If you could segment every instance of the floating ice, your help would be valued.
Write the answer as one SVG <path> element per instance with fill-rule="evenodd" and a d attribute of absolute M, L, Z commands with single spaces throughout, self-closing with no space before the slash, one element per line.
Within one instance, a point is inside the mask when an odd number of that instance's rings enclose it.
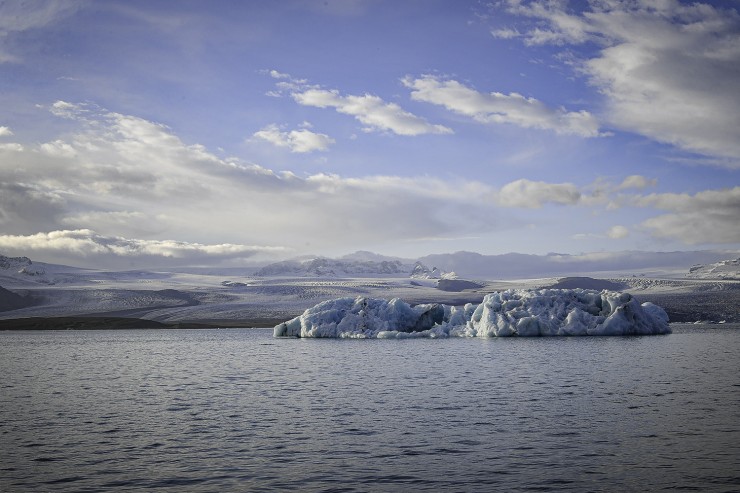
<path fill-rule="evenodd" d="M 434 304 L 410 305 L 397 298 L 390 300 L 367 298 L 342 298 L 323 302 L 307 310 L 302 315 L 274 327 L 274 337 L 377 338 L 438 337 L 564 336 L 597 335 L 638 335 L 670 333 L 667 314 L 662 308 L 651 303 L 640 304 L 628 293 L 579 289 L 544 289 L 540 290 L 510 290 L 488 294 L 479 305 L 468 304 L 463 307 Z"/>

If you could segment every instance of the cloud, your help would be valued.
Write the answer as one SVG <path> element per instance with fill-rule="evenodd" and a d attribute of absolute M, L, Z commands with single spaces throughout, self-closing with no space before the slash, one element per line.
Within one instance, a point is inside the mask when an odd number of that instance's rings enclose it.
<path fill-rule="evenodd" d="M 626 238 L 629 234 L 629 230 L 627 227 L 620 225 L 616 225 L 611 227 L 605 233 L 578 233 L 573 235 L 572 238 L 578 240 L 601 239 L 606 238 L 617 239 L 621 239 Z"/>
<path fill-rule="evenodd" d="M 279 79 L 289 79 L 292 77 L 288 74 L 279 72 L 276 70 L 269 70 L 269 74 L 272 78 Z"/>
<path fill-rule="evenodd" d="M 649 178 L 627 177 L 617 185 L 602 185 L 603 198 L 590 195 L 575 184 L 520 179 L 498 187 L 472 179 L 435 177 L 422 175 L 406 177 L 382 175 L 349 177 L 325 173 L 298 175 L 289 171 L 277 171 L 232 157 L 219 157 L 201 145 L 185 143 L 172 128 L 134 116 L 111 112 L 91 104 L 60 103 L 49 107 L 50 114 L 70 120 L 63 135 L 55 135 L 0 159 L 0 231 L 19 246 L 24 237 L 47 241 L 38 232 L 95 231 L 88 234 L 55 234 L 60 250 L 44 249 L 62 258 L 62 245 L 68 245 L 71 263 L 108 264 L 127 256 L 120 252 L 137 251 L 155 260 L 168 244 L 176 251 L 190 251 L 188 245 L 264 245 L 299 251 L 345 248 L 350 249 L 433 238 L 464 238 L 487 235 L 527 223 L 517 216 L 548 205 L 575 206 L 603 206 L 621 185 L 635 188 L 651 184 Z M 655 196 L 637 205 L 666 209 L 666 196 Z M 192 256 L 182 255 L 183 264 L 209 249 L 196 247 Z M 129 243 L 109 238 L 140 239 Z M 173 238 L 179 242 L 150 238 Z M 718 203 L 713 199 L 710 212 Z M 724 228 L 731 229 L 727 218 Z"/>
<path fill-rule="evenodd" d="M 0 137 L 11 136 L 13 135 L 13 133 L 9 127 L 5 126 L 0 126 Z"/>
<path fill-rule="evenodd" d="M 315 133 L 307 129 L 295 130 L 288 132 L 281 132 L 277 125 L 271 124 L 254 133 L 253 137 L 269 142 L 277 147 L 288 147 L 292 153 L 307 153 L 315 151 L 324 151 L 336 141 L 324 133 Z"/>
<path fill-rule="evenodd" d="M 21 152 L 24 150 L 24 146 L 18 143 L 0 143 L 0 151 Z"/>
<path fill-rule="evenodd" d="M 654 186 L 658 183 L 656 179 L 649 179 L 643 176 L 639 175 L 630 175 L 623 180 L 621 184 L 617 188 L 617 190 L 632 189 L 642 189 Z"/>
<path fill-rule="evenodd" d="M 740 186 L 729 189 L 701 191 L 695 194 L 653 194 L 640 198 L 637 204 L 644 207 L 652 207 L 670 212 L 644 221 L 642 225 L 658 238 L 676 239 L 688 244 L 727 244 L 740 242 L 740 228 L 737 223 L 740 216 Z"/>
<path fill-rule="evenodd" d="M 676 1 L 652 2 L 590 2 L 590 9 L 577 13 L 566 10 L 562 2 L 527 2 L 509 0 L 509 12 L 534 20 L 521 35 L 527 45 L 548 44 L 578 46 L 590 41 L 601 48 L 595 53 L 585 50 L 576 66 L 606 98 L 606 114 L 610 123 L 622 129 L 638 133 L 660 142 L 671 144 L 681 149 L 721 160 L 698 160 L 700 164 L 740 167 L 740 78 L 740 16 L 735 9 L 717 7 L 703 3 L 682 4 Z"/>
<path fill-rule="evenodd" d="M 450 134 L 454 132 L 450 129 L 439 124 L 431 124 L 424 119 L 405 110 L 395 103 L 388 103 L 378 96 L 369 94 L 359 95 L 343 95 L 336 89 L 324 89 L 317 85 L 310 85 L 306 79 L 297 79 L 288 74 L 272 70 L 267 72 L 271 77 L 281 80 L 275 84 L 277 91 L 270 91 L 267 95 L 273 97 L 280 97 L 287 94 L 300 105 L 321 108 L 334 108 L 338 113 L 350 115 L 365 125 L 363 130 L 367 132 L 378 131 L 388 131 L 399 135 L 412 136 L 426 134 Z"/>
<path fill-rule="evenodd" d="M 29 144 L 19 152 L 0 161 L 0 230 L 7 235 L 28 236 L 43 231 L 92 230 L 105 237 L 147 238 L 153 236 L 183 239 L 204 244 L 278 245 L 299 250 L 344 246 L 349 249 L 391 241 L 404 241 L 437 236 L 465 236 L 482 229 L 495 229 L 499 217 L 493 201 L 494 188 L 471 180 L 443 180 L 425 176 L 404 178 L 395 176 L 344 177 L 330 174 L 297 175 L 289 171 L 275 171 L 243 160 L 216 156 L 202 145 L 184 143 L 171 128 L 134 116 L 111 112 L 97 106 L 60 101 L 48 107 L 50 118 L 67 118 L 66 134 L 52 136 L 43 143 Z"/>
<path fill-rule="evenodd" d="M 302 92 L 298 92 L 291 94 L 295 101 L 302 105 L 322 108 L 333 107 L 340 113 L 353 116 L 366 126 L 365 131 L 390 131 L 399 135 L 412 136 L 424 134 L 451 134 L 452 130 L 441 125 L 430 124 L 424 119 L 404 110 L 398 105 L 394 103 L 387 103 L 377 96 L 366 94 L 359 96 L 353 95 L 343 96 L 337 90 L 309 89 Z"/>
<path fill-rule="evenodd" d="M 54 140 L 56 141 L 45 143 L 40 145 L 40 151 L 46 154 L 51 156 L 70 157 L 74 157 L 77 153 L 73 147 L 69 144 L 61 140 Z"/>
<path fill-rule="evenodd" d="M 199 262 L 215 262 L 225 260 L 249 258 L 258 254 L 285 253 L 285 249 L 280 247 L 256 246 L 233 244 L 206 244 L 167 240 L 151 240 L 133 239 L 116 236 L 105 236 L 88 229 L 62 230 L 26 235 L 0 235 L 0 250 L 11 252 L 26 252 L 31 255 L 39 255 L 61 254 L 66 257 L 91 258 L 111 264 L 124 259 L 129 262 L 133 260 L 139 265 L 143 262 L 153 262 L 155 266 L 163 263 L 178 264 L 193 264 Z"/>
<path fill-rule="evenodd" d="M 62 100 L 58 100 L 49 107 L 49 111 L 54 115 L 62 118 L 73 119 L 82 119 L 83 115 L 90 113 L 91 109 L 87 109 L 92 105 L 83 103 L 79 104 L 70 103 Z"/>
<path fill-rule="evenodd" d="M 600 135 L 598 122 L 595 117 L 586 111 L 569 112 L 563 108 L 550 108 L 540 101 L 533 98 L 528 98 L 516 93 L 504 94 L 496 92 L 488 93 L 481 93 L 454 80 L 445 80 L 429 75 L 425 75 L 415 80 L 409 76 L 403 79 L 404 85 L 412 90 L 411 96 L 413 100 L 426 102 L 443 106 L 449 110 L 472 118 L 476 121 L 487 124 L 511 124 L 525 128 L 531 128 L 551 130 L 559 134 L 570 134 L 585 137 L 595 137 Z"/>
<path fill-rule="evenodd" d="M 149 236 L 162 233 L 168 220 L 165 215 L 153 216 L 145 212 L 120 210 L 121 211 L 84 211 L 77 213 L 70 213 L 59 219 L 58 223 L 75 229 L 88 229 L 112 231 L 116 231 L 121 235 L 128 236 L 145 234 Z"/>
<path fill-rule="evenodd" d="M 23 61 L 23 55 L 16 50 L 13 41 L 16 34 L 50 25 L 75 13 L 86 2 L 74 0 L 61 2 L 37 0 L 18 2 L 14 1 L 6 2 L 0 2 L 0 63 L 17 63 Z"/>
<path fill-rule="evenodd" d="M 498 203 L 507 207 L 540 208 L 546 203 L 552 203 L 562 205 L 574 205 L 578 203 L 581 198 L 581 194 L 575 185 L 568 183 L 554 184 L 538 181 L 533 181 L 526 179 L 520 179 L 503 186 L 498 194 Z"/>
<path fill-rule="evenodd" d="M 0 231 L 7 233 L 22 232 L 29 226 L 43 229 L 56 227 L 63 212 L 70 204 L 66 196 L 54 188 L 42 185 L 29 178 L 28 182 L 22 181 L 18 182 L 12 181 L 12 176 L 0 166 Z"/>
<path fill-rule="evenodd" d="M 491 30 L 491 35 L 496 38 L 503 39 L 510 39 L 518 37 L 521 35 L 516 29 L 508 28 L 497 29 Z"/>
<path fill-rule="evenodd" d="M 627 227 L 620 225 L 617 225 L 610 227 L 606 234 L 610 238 L 615 239 L 619 239 L 626 238 L 629 234 L 629 230 Z"/>
<path fill-rule="evenodd" d="M 508 0 L 509 11 L 515 14 L 547 21 L 542 24 L 538 24 L 528 29 L 521 35 L 527 45 L 536 45 L 551 44 L 562 45 L 568 43 L 581 43 L 590 39 L 589 27 L 587 21 L 579 16 L 570 14 L 564 7 L 568 4 L 562 1 L 546 2 L 523 2 L 519 0 Z"/>

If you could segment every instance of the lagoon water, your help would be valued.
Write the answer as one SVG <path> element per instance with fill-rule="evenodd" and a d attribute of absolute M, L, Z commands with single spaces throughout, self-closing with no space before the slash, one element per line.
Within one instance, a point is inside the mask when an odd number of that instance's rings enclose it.
<path fill-rule="evenodd" d="M 271 330 L 181 330 L 0 332 L 0 492 L 63 491 L 304 491 L 739 491 L 740 479 L 740 325 L 677 326 L 667 336 L 419 340 L 319 340 L 273 339 Z"/>

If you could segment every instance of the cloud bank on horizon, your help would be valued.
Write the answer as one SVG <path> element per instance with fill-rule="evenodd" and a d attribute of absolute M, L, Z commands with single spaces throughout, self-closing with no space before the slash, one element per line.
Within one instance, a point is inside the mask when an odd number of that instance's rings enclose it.
<path fill-rule="evenodd" d="M 472 250 L 492 254 L 513 251 L 525 253 L 740 248 L 740 13 L 720 2 L 547 2 L 509 0 L 483 8 L 478 2 L 281 2 L 277 4 L 153 4 L 146 2 L 54 2 L 8 3 L 0 5 L 0 225 L 0 253 L 93 266 L 120 265 L 122 260 L 156 263 L 157 259 L 197 264 L 252 260 L 310 253 L 332 255 L 360 249 L 411 257 L 442 251 Z"/>

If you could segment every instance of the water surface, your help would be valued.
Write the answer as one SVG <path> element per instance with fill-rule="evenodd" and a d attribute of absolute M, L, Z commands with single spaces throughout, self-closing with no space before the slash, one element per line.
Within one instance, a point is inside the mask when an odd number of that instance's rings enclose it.
<path fill-rule="evenodd" d="M 137 491 L 148 487 L 160 491 L 611 491 L 738 491 L 740 487 L 740 325 L 676 327 L 668 336 L 419 340 L 347 340 L 273 339 L 271 330 L 169 330 L 0 332 L 0 491 Z"/>

